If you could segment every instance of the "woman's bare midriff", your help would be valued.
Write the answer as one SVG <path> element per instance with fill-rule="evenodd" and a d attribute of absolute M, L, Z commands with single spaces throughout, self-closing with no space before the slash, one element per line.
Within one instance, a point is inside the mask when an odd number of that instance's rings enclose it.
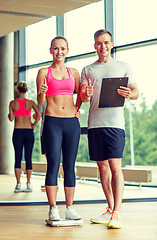
<path fill-rule="evenodd" d="M 47 107 L 45 115 L 57 117 L 74 117 L 77 110 L 76 106 L 74 105 L 73 96 L 69 95 L 58 95 L 56 96 L 48 96 L 46 97 L 47 101 Z"/>
<path fill-rule="evenodd" d="M 31 117 L 27 116 L 17 116 L 19 117 L 15 117 L 15 124 L 14 128 L 20 128 L 25 129 L 23 128 L 32 129 Z"/>

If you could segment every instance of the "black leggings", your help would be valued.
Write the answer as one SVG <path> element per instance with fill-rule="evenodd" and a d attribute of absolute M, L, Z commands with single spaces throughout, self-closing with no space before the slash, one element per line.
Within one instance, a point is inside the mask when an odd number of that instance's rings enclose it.
<path fill-rule="evenodd" d="M 64 186 L 67 187 L 75 187 L 75 162 L 77 154 L 80 136 L 80 125 L 78 119 L 74 117 L 72 118 L 62 118 L 47 116 L 45 116 L 45 118 L 43 130 L 43 135 L 44 145 L 46 150 L 47 164 L 47 171 L 46 176 L 45 185 L 50 186 L 56 186 L 57 184 L 57 178 L 60 164 L 61 154 L 61 150 L 62 152 L 63 161 L 64 179 Z"/>
<path fill-rule="evenodd" d="M 15 153 L 15 168 L 21 168 L 22 155 L 23 151 L 23 146 L 25 151 L 26 171 L 27 170 L 32 170 L 32 162 L 31 157 L 32 159 L 32 153 L 34 142 L 34 133 L 33 129 L 21 129 L 15 128 L 13 134 L 12 140 L 13 142 Z"/>

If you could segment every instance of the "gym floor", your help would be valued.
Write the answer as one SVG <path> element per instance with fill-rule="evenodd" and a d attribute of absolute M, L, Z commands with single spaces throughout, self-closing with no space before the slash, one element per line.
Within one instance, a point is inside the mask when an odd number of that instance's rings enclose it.
<path fill-rule="evenodd" d="M 106 225 L 96 224 L 90 223 L 90 218 L 102 214 L 106 207 L 106 203 L 93 202 L 96 200 L 104 201 L 104 196 L 100 184 L 89 182 L 77 182 L 74 206 L 80 215 L 81 215 L 84 222 L 81 226 L 59 227 L 50 227 L 45 224 L 45 219 L 47 219 L 49 209 L 45 192 L 42 192 L 40 187 L 44 184 L 44 177 L 32 176 L 33 193 L 14 193 L 15 181 L 15 177 L 11 175 L 0 175 L 0 187 L 1 191 L 0 198 L 0 239 L 27 239 L 32 240 L 36 239 L 41 240 L 47 240 L 51 239 L 58 240 L 72 240 L 70 239 L 92 240 L 96 239 L 101 240 L 156 240 L 157 238 L 157 192 L 156 188 L 148 188 L 142 187 L 141 189 L 138 187 L 125 186 L 124 193 L 124 200 L 121 211 L 123 225 L 123 229 L 115 230 L 107 229 Z M 57 201 L 61 203 L 58 205 L 61 217 L 64 218 L 65 207 L 64 203 L 63 180 L 59 180 L 59 188 Z M 26 177 L 24 174 L 21 179 L 24 188 L 25 187 Z"/>

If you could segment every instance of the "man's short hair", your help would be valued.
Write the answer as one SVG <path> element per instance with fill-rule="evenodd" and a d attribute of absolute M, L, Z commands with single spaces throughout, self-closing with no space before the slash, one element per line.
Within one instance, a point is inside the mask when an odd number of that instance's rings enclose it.
<path fill-rule="evenodd" d="M 96 31 L 94 35 L 94 39 L 100 36 L 105 34 L 109 34 L 111 38 L 111 42 L 112 40 L 112 35 L 109 31 L 104 29 L 99 29 L 101 30 Z"/>

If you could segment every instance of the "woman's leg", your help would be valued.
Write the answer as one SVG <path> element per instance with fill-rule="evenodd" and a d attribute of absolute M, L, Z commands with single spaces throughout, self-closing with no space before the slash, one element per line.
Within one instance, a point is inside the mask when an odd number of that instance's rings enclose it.
<path fill-rule="evenodd" d="M 60 163 L 61 152 L 62 138 L 62 131 L 60 123 L 59 118 L 57 118 L 46 116 L 45 119 L 43 131 L 43 135 L 44 145 L 46 150 L 47 166 L 47 170 L 45 182 L 46 192 L 50 207 L 50 209 L 54 206 L 56 206 L 57 190 L 57 180 Z"/>
<path fill-rule="evenodd" d="M 24 129 L 24 143 L 25 155 L 26 167 L 27 183 L 30 183 L 30 181 L 32 173 L 32 153 L 35 139 L 34 138 L 34 131 L 31 129 Z"/>
<path fill-rule="evenodd" d="M 62 146 L 63 153 L 63 159 L 64 179 L 64 187 L 65 193 L 66 205 L 67 207 L 72 205 L 73 203 L 75 188 L 76 179 L 75 178 L 75 162 L 77 154 L 80 136 L 80 126 L 77 118 L 71 118 L 69 119 L 65 119 L 65 129 L 63 137 L 63 148 Z"/>
<path fill-rule="evenodd" d="M 46 189 L 46 192 L 50 208 L 50 209 L 54 206 L 56 206 L 57 190 L 57 186 L 49 186 L 45 185 Z"/>
<path fill-rule="evenodd" d="M 12 139 L 15 153 L 15 175 L 17 183 L 17 184 L 20 183 L 21 171 L 21 163 L 22 159 L 23 145 L 23 137 L 21 129 L 14 129 L 13 135 Z"/>
<path fill-rule="evenodd" d="M 26 170 L 27 179 L 27 183 L 31 183 L 30 182 L 32 174 L 32 170 Z"/>
<path fill-rule="evenodd" d="M 17 183 L 17 184 L 20 183 L 21 172 L 21 168 L 15 168 L 15 175 Z"/>

